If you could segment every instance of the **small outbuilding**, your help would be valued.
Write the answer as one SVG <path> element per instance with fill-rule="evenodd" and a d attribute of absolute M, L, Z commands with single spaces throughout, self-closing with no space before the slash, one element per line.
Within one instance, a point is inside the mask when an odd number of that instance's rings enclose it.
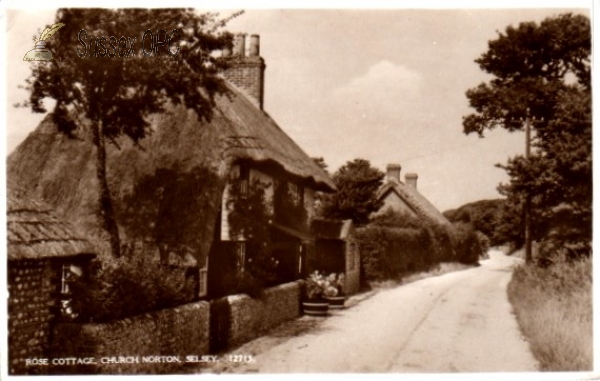
<path fill-rule="evenodd" d="M 73 229 L 69 224 L 54 217 L 51 208 L 42 202 L 23 196 L 9 190 L 7 200 L 7 272 L 9 297 L 8 302 L 8 344 L 9 374 L 17 375 L 45 373 L 48 366 L 35 366 L 26 363 L 26 359 L 49 359 L 50 335 L 53 323 L 62 316 L 68 315 L 69 291 L 69 282 L 72 272 L 78 273 L 95 254 L 91 244 Z"/>
<path fill-rule="evenodd" d="M 354 235 L 354 226 L 351 220 L 335 220 L 313 219 L 311 226 L 311 232 L 315 239 L 315 248 L 314 253 L 309 259 L 307 266 L 310 272 L 317 270 L 326 274 L 334 273 L 338 274 L 343 273 L 345 277 L 345 284 L 344 291 L 346 295 L 352 295 L 359 291 L 360 283 L 360 257 L 359 248 Z"/>

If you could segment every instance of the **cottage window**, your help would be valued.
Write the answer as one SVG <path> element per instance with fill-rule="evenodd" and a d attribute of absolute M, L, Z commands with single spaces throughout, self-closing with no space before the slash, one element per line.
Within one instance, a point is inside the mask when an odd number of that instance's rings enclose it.
<path fill-rule="evenodd" d="M 301 185 L 293 183 L 289 183 L 289 188 L 293 198 L 294 205 L 297 206 L 303 205 L 304 201 L 304 187 Z"/>
<path fill-rule="evenodd" d="M 239 181 L 240 193 L 241 197 L 247 197 L 249 190 L 249 169 L 248 167 L 244 165 L 240 165 L 240 169 L 238 181 Z"/>
<path fill-rule="evenodd" d="M 298 265 L 298 274 L 301 275 L 303 274 L 303 269 L 302 265 L 303 259 L 303 244 L 299 245 Z"/>
<path fill-rule="evenodd" d="M 238 269 L 240 272 L 244 272 L 246 257 L 246 242 L 237 242 L 236 252 L 237 256 L 237 265 Z"/>
<path fill-rule="evenodd" d="M 70 289 L 69 284 L 75 280 L 75 276 L 82 276 L 82 271 L 80 267 L 70 264 L 63 264 L 61 274 L 61 294 L 70 294 Z"/>
<path fill-rule="evenodd" d="M 204 267 L 200 268 L 199 271 L 199 286 L 198 297 L 202 297 L 207 295 L 207 282 L 208 278 L 207 274 L 208 266 L 208 259 L 207 257 Z"/>
<path fill-rule="evenodd" d="M 64 264 L 62 265 L 61 284 L 61 293 L 64 294 L 69 294 L 70 292 L 69 285 L 70 279 L 70 265 L 68 264 Z"/>
<path fill-rule="evenodd" d="M 73 311 L 72 304 L 72 300 L 70 287 L 70 283 L 74 281 L 76 276 L 81 276 L 82 274 L 80 267 L 69 264 L 63 264 L 61 274 L 61 289 L 60 312 L 63 317 L 73 319 L 79 315 Z"/>

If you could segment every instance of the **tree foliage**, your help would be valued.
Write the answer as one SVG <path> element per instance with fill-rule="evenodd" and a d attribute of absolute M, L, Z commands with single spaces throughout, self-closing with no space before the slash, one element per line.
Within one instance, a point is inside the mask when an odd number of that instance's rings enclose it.
<path fill-rule="evenodd" d="M 467 91 L 466 95 L 476 112 L 463 118 L 464 132 L 483 135 L 484 131 L 498 126 L 511 131 L 523 129 L 526 121 L 530 121 L 533 133 L 531 158 L 517 156 L 500 166 L 506 170 L 510 178 L 509 183 L 500 185 L 499 190 L 507 199 L 513 210 L 518 210 L 528 193 L 532 198 L 533 239 L 557 241 L 562 248 L 577 247 L 573 255 L 589 254 L 591 238 L 592 168 L 591 85 L 590 80 L 591 38 L 589 18 L 581 15 L 563 14 L 545 19 L 539 25 L 534 22 L 525 22 L 516 27 L 510 26 L 494 40 L 489 42 L 489 50 L 476 60 L 482 70 L 494 76 L 490 81 Z M 522 219 L 519 215 L 513 226 L 513 230 L 521 230 Z M 514 220 L 515 216 L 506 217 Z"/>
<path fill-rule="evenodd" d="M 56 101 L 52 116 L 60 131 L 70 135 L 77 129 L 88 130 L 97 149 L 97 173 L 99 182 L 100 222 L 109 235 L 113 254 L 119 256 L 119 232 L 114 215 L 111 196 L 106 179 L 106 142 L 116 143 L 116 137 L 125 136 L 137 143 L 149 133 L 148 116 L 163 112 L 168 103 L 181 104 L 195 111 L 199 119 L 210 119 L 215 95 L 226 91 L 222 80 L 217 74 L 225 64 L 211 53 L 231 44 L 232 36 L 221 30 L 228 20 L 219 20 L 215 14 L 199 14 L 191 9 L 58 9 L 54 22 L 66 24 L 48 43 L 48 48 L 55 53 L 53 61 L 32 63 L 32 76 L 26 82 L 31 96 L 26 104 L 35 112 L 47 112 L 43 101 L 49 97 Z M 158 41 L 170 43 L 159 47 Z M 155 36 L 152 45 L 150 35 Z"/>
<path fill-rule="evenodd" d="M 355 224 L 359 225 L 363 225 L 369 221 L 369 216 L 380 208 L 382 203 L 377 197 L 377 192 L 381 185 L 385 174 L 376 168 L 371 167 L 370 162 L 363 159 L 354 159 L 353 161 L 349 161 L 337 171 L 333 174 L 332 178 L 338 190 L 335 194 L 324 196 L 321 210 L 324 217 L 335 219 L 352 219 Z"/>
<path fill-rule="evenodd" d="M 115 196 L 115 210 L 117 219 L 122 227 L 125 237 L 121 237 L 121 243 L 131 245 L 135 240 L 146 243 L 146 249 L 157 248 L 163 263 L 168 263 L 171 252 L 182 258 L 189 256 L 196 257 L 197 248 L 201 245 L 201 237 L 198 233 L 206 223 L 205 219 L 197 217 L 205 215 L 212 201 L 206 194 L 215 194 L 222 188 L 222 181 L 209 169 L 202 167 L 184 171 L 177 165 L 168 167 L 164 166 L 155 170 L 152 174 L 141 177 L 130 192 Z M 199 263 L 199 267 L 203 267 L 204 263 Z M 202 188 L 203 193 L 197 191 Z"/>
<path fill-rule="evenodd" d="M 493 200 L 482 200 L 466 204 L 456 209 L 446 211 L 443 213 L 451 222 L 456 223 L 470 224 L 472 228 L 484 234 L 490 241 L 490 245 L 496 246 L 513 239 L 505 237 L 502 227 L 505 209 L 505 200 L 501 199 L 495 199 Z"/>
<path fill-rule="evenodd" d="M 536 129 L 541 133 L 553 117 L 558 106 L 562 101 L 562 92 L 569 87 L 590 89 L 590 54 L 591 44 L 590 23 L 588 18 L 581 15 L 564 14 L 559 16 L 546 19 L 539 25 L 534 22 L 520 23 L 518 27 L 508 26 L 504 34 L 500 33 L 496 40 L 489 41 L 488 50 L 475 61 L 483 71 L 494 76 L 492 80 L 467 91 L 467 98 L 476 112 L 464 118 L 463 122 L 464 132 L 482 134 L 487 129 L 492 129 L 498 126 L 514 131 L 523 129 L 523 119 L 529 116 L 537 120 Z M 575 79 L 576 84 L 568 85 L 567 81 Z"/>

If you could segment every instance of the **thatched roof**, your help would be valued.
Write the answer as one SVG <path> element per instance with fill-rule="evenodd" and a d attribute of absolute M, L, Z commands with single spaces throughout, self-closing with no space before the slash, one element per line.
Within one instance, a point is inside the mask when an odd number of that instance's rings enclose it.
<path fill-rule="evenodd" d="M 450 224 L 449 220 L 414 187 L 406 184 L 400 181 L 394 181 L 390 180 L 379 189 L 377 197 L 380 200 L 384 199 L 391 192 L 395 192 L 415 213 L 418 216 L 428 219 L 433 222 L 441 224 Z"/>
<path fill-rule="evenodd" d="M 241 160 L 246 160 L 269 168 L 313 188 L 325 191 L 335 190 L 335 186 L 327 174 L 283 132 L 265 112 L 256 107 L 236 89 L 230 86 L 230 95 L 217 97 L 217 106 L 210 122 L 200 122 L 195 113 L 180 106 L 171 106 L 167 112 L 150 118 L 152 134 L 140 142 L 141 149 L 134 146 L 126 137 L 117 141 L 119 148 L 109 144 L 107 155 L 107 170 L 110 189 L 114 199 L 133 193 L 140 180 L 158 176 L 160 168 L 189 174 L 200 168 L 213 174 L 194 184 L 193 196 L 199 207 L 193 218 L 203 220 L 202 228 L 194 232 L 201 247 L 196 248 L 201 263 L 207 254 L 213 239 L 214 223 L 218 215 L 224 188 L 231 166 Z M 8 158 L 7 175 L 9 179 L 52 206 L 60 217 L 68 217 L 79 232 L 96 236 L 100 234 L 97 217 L 98 197 L 95 163 L 95 149 L 84 129 L 77 131 L 73 139 L 60 133 L 49 115 Z M 118 221 L 122 229 L 122 221 Z"/>
<path fill-rule="evenodd" d="M 273 121 L 268 114 L 254 106 L 246 97 L 241 95 L 237 88 L 229 87 L 234 93 L 233 99 L 219 98 L 217 107 L 224 118 L 217 118 L 212 122 L 220 125 L 223 133 L 220 138 L 225 150 L 228 154 L 240 159 L 248 159 L 255 162 L 264 162 L 281 166 L 286 172 L 304 180 L 314 188 L 326 191 L 332 191 L 337 188 L 327 173 L 323 170 Z"/>
<path fill-rule="evenodd" d="M 314 219 L 311 223 L 311 233 L 315 235 L 315 238 L 320 239 L 345 240 L 352 234 L 354 228 L 353 225 L 352 220 L 334 220 L 318 219 Z"/>
<path fill-rule="evenodd" d="M 84 237 L 79 234 L 66 222 L 59 219 L 54 216 L 50 207 L 42 202 L 20 195 L 10 190 L 7 199 L 7 225 L 8 259 L 10 261 L 78 256 L 83 255 L 93 255 L 94 251 L 92 246 Z"/>

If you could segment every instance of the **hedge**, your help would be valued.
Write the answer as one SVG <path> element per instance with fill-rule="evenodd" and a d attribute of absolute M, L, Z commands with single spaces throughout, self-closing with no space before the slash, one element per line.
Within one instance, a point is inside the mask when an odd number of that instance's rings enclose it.
<path fill-rule="evenodd" d="M 466 264 L 476 264 L 481 256 L 486 252 L 486 242 L 478 236 L 474 230 L 465 224 L 443 225 L 427 222 L 411 216 L 389 212 L 381 216 L 377 217 L 364 227 L 357 229 L 357 234 L 361 255 L 361 259 L 365 277 L 367 281 L 394 279 L 399 279 L 408 274 L 421 271 L 426 271 L 442 262 L 458 262 Z"/>

